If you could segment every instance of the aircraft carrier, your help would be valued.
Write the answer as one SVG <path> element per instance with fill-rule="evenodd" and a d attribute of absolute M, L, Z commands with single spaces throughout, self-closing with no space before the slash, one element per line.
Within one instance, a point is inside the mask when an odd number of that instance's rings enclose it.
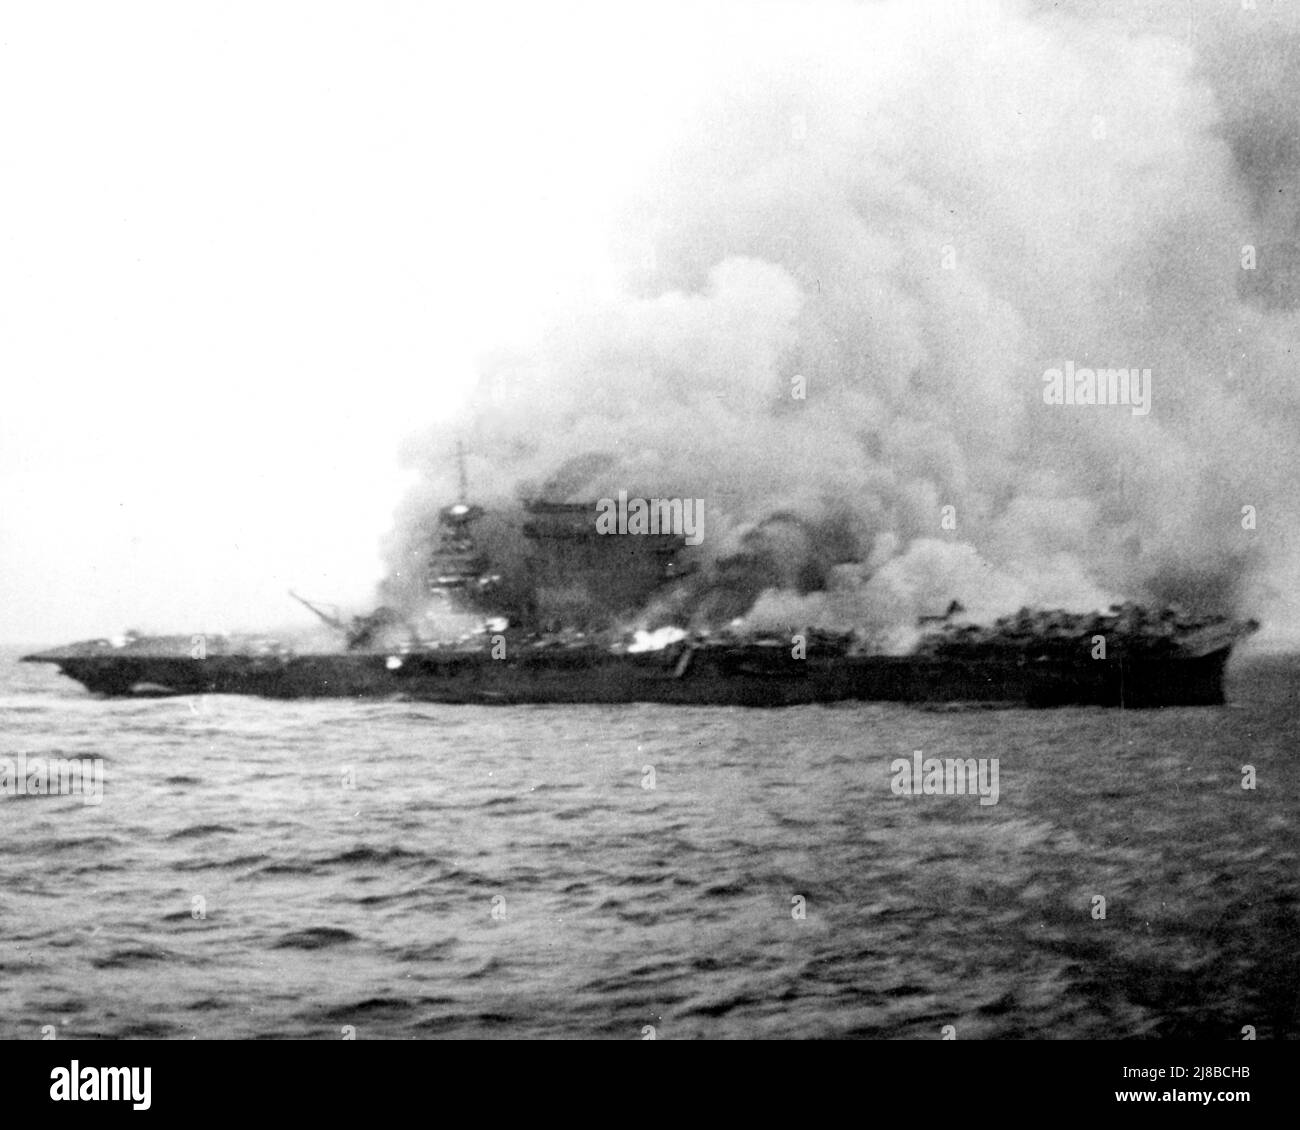
<path fill-rule="evenodd" d="M 128 636 L 87 641 L 25 656 L 24 661 L 54 664 L 93 693 L 106 696 L 233 694 L 281 698 L 395 698 L 453 704 L 641 703 L 770 707 L 852 700 L 1134 707 L 1222 704 L 1225 666 L 1236 641 L 1258 628 L 1257 622 L 1193 616 L 1177 608 L 1150 609 L 1129 604 L 1090 614 L 1025 609 L 988 626 L 963 622 L 958 602 L 926 622 L 909 654 L 880 654 L 855 633 L 802 630 L 767 636 L 688 624 L 629 632 L 609 629 L 618 612 L 690 574 L 680 535 L 598 536 L 593 503 L 535 499 L 525 504 L 528 595 L 509 600 L 476 540 L 474 528 L 486 512 L 464 499 L 463 472 L 461 500 L 442 509 L 426 562 L 420 613 L 385 607 L 348 621 L 300 597 L 337 635 L 337 647 L 305 650 L 273 637 L 242 635 Z M 439 639 L 428 630 L 428 609 L 483 613 L 471 631 Z M 599 599 L 575 578 L 599 576 Z"/>

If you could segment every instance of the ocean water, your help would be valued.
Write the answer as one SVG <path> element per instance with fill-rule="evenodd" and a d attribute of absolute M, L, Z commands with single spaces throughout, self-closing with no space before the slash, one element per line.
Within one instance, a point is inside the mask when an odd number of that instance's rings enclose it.
<path fill-rule="evenodd" d="M 1247 1024 L 1264 1040 L 1300 1035 L 1300 659 L 1234 660 L 1228 707 L 1152 711 L 931 709 L 869 703 L 771 711 L 634 707 L 447 707 L 394 702 L 274 702 L 228 697 L 103 701 L 44 666 L 18 665 L 14 650 L 0 656 L 1 757 L 103 758 L 102 804 L 78 796 L 0 795 L 0 1038 L 125 1038 L 938 1038 L 949 1024 L 959 1039 L 1170 1038 L 1239 1039 Z M 889 763 L 918 749 L 927 757 L 999 758 L 999 802 L 981 806 L 975 796 L 895 796 Z M 1254 766 L 1257 787 L 1243 790 L 1243 765 Z"/>

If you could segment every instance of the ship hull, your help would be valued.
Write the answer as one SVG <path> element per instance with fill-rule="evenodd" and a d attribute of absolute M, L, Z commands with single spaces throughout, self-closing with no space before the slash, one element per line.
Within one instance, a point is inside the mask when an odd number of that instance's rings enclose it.
<path fill-rule="evenodd" d="M 483 652 L 432 651 L 396 657 L 368 653 L 280 656 L 209 656 L 205 658 L 44 654 L 27 658 L 53 664 L 95 693 L 107 696 L 231 694 L 283 699 L 326 698 L 395 698 L 450 704 L 642 703 L 769 707 L 856 700 L 925 703 L 1000 703 L 1032 706 L 1097 705 L 1119 707 L 1221 704 L 1224 700 L 1224 673 L 1230 647 L 1201 655 L 1066 662 L 1054 660 L 967 660 L 913 656 L 790 658 L 788 652 L 718 651 L 683 655 L 621 654 L 585 649 L 556 649 L 499 660 Z"/>

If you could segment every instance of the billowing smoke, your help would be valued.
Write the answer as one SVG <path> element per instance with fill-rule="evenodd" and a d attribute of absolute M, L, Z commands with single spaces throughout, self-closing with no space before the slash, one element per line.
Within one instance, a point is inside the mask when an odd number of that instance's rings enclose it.
<path fill-rule="evenodd" d="M 1190 44 L 1182 16 L 1146 23 L 1063 13 L 1054 5 L 959 3 L 790 8 L 761 60 L 750 54 L 719 74 L 717 89 L 644 197 L 628 205 L 624 230 L 625 294 L 604 306 L 577 310 L 528 353 L 487 363 L 473 416 L 419 442 L 426 481 L 406 505 L 393 541 L 391 588 L 410 583 L 437 512 L 455 494 L 454 442 L 466 439 L 476 500 L 493 507 L 535 492 L 572 500 L 631 495 L 705 499 L 708 526 L 696 576 L 648 604 L 644 626 L 745 613 L 761 626 L 855 626 L 886 634 L 958 600 L 978 619 L 1029 605 L 1087 610 L 1121 599 L 1181 602 L 1193 610 L 1256 615 L 1276 629 L 1297 626 L 1294 476 L 1300 436 L 1295 233 L 1297 28 L 1209 11 Z M 1151 371 L 1151 408 L 1045 404 L 1043 372 L 1065 367 Z M 507 583 L 526 584 L 516 521 L 502 517 L 493 545 Z"/>

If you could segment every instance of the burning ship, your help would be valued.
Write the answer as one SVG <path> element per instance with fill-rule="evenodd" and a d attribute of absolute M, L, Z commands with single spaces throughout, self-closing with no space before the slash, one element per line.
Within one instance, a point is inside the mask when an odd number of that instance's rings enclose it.
<path fill-rule="evenodd" d="M 988 625 L 965 623 L 955 600 L 944 614 L 924 618 L 918 641 L 908 654 L 883 654 L 855 632 L 795 631 L 781 636 L 745 633 L 731 620 L 725 628 L 669 624 L 652 631 L 617 631 L 621 614 L 693 580 L 686 539 L 673 531 L 608 537 L 598 529 L 596 504 L 535 498 L 522 504 L 525 587 L 504 585 L 475 534 L 487 511 L 467 501 L 462 470 L 460 499 L 440 511 L 413 612 L 385 606 L 350 621 L 299 597 L 339 637 L 336 649 L 299 650 L 275 638 L 251 636 L 137 636 L 87 641 L 23 657 L 25 661 L 53 664 L 94 693 L 108 696 L 238 694 L 276 698 L 385 697 L 454 704 L 605 703 L 777 706 L 856 700 L 1119 706 L 1210 705 L 1224 702 L 1224 668 L 1235 643 L 1259 624 L 1121 604 L 1094 614 L 1026 610 Z M 750 605 L 758 592 L 723 584 L 712 611 L 736 612 Z M 452 637 L 433 628 L 451 617 L 473 626 Z"/>

